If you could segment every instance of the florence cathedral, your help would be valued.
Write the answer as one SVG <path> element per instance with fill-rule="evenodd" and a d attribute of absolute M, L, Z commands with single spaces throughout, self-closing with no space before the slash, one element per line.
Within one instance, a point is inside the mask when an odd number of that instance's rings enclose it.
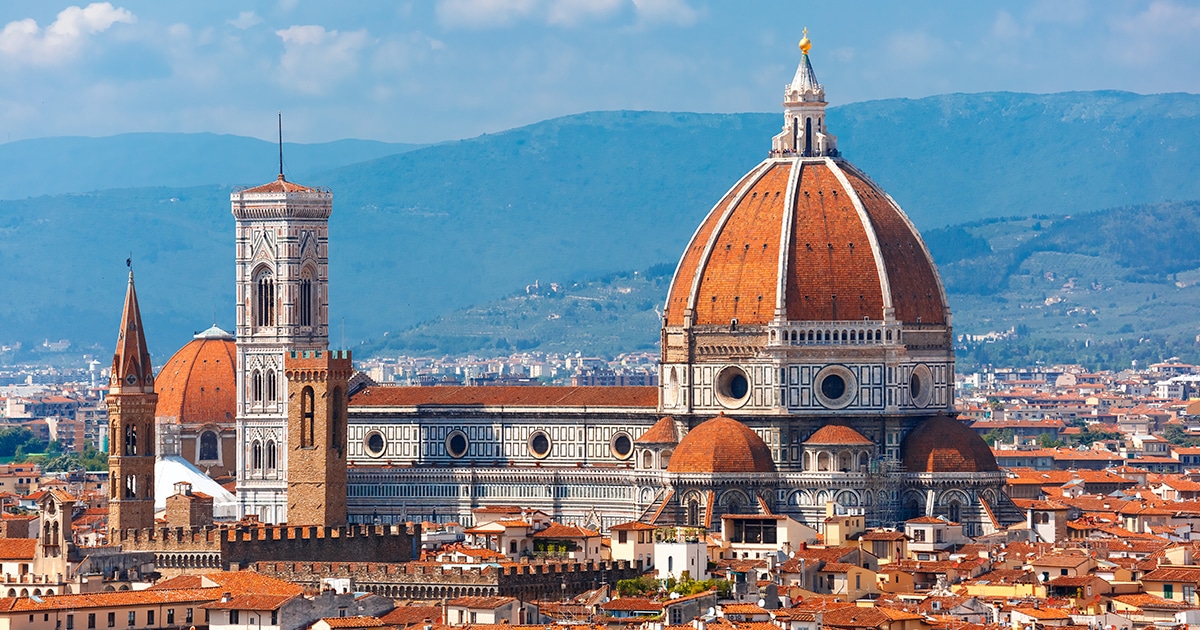
<path fill-rule="evenodd" d="M 470 523 L 472 508 L 504 504 L 539 509 L 562 523 L 604 530 L 628 521 L 713 528 L 726 513 L 786 514 L 819 529 L 830 504 L 847 513 L 862 513 L 868 525 L 891 526 L 918 515 L 938 515 L 962 523 L 968 536 L 994 532 L 1017 520 L 991 449 L 955 416 L 951 314 L 939 274 L 916 228 L 892 197 L 841 156 L 825 118 L 825 93 L 812 68 L 807 35 L 796 74 L 784 90 L 782 131 L 762 146 L 768 156 L 729 188 L 695 230 L 679 261 L 663 310 L 659 387 L 404 387 L 375 384 L 353 375 L 347 354 L 328 350 L 328 226 L 333 193 L 279 180 L 232 194 L 237 250 L 237 334 L 211 329 L 177 353 L 157 377 L 156 429 L 179 444 L 172 452 L 210 474 L 236 476 L 236 517 L 291 524 L 392 523 L 423 520 Z"/>

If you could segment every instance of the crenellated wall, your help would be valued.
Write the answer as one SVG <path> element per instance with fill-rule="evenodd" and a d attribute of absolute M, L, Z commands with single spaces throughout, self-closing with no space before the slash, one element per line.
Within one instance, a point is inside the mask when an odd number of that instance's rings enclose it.
<path fill-rule="evenodd" d="M 200 528 L 166 527 L 151 529 L 121 531 L 116 542 L 126 551 L 154 552 L 156 565 L 165 576 L 176 575 L 191 569 L 235 570 L 256 562 L 276 561 L 332 562 L 361 558 L 375 559 L 387 562 L 407 562 L 416 557 L 420 545 L 421 529 L 419 524 L 382 526 L 362 525 L 335 528 L 311 526 L 211 527 Z"/>
<path fill-rule="evenodd" d="M 466 596 L 510 596 L 525 600 L 572 596 L 605 584 L 615 586 L 617 581 L 639 576 L 642 571 L 641 562 L 609 561 L 580 563 L 526 563 L 476 567 L 448 566 L 423 563 L 343 562 L 258 562 L 251 567 L 258 573 L 297 583 L 313 584 L 326 577 L 351 578 L 356 589 L 398 599 L 423 600 L 436 600 Z"/>

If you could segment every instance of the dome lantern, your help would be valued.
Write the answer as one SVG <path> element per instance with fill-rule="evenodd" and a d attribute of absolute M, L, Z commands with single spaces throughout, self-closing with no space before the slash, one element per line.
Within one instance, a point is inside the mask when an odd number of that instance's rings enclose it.
<path fill-rule="evenodd" d="M 806 157 L 838 155 L 836 147 L 836 137 L 826 131 L 824 118 L 826 105 L 824 88 L 818 81 L 810 61 L 808 53 L 812 46 L 805 27 L 803 39 L 798 43 L 803 54 L 792 82 L 785 87 L 784 94 L 785 121 L 781 133 L 773 137 L 772 148 L 773 155 L 787 156 L 796 155 Z"/>

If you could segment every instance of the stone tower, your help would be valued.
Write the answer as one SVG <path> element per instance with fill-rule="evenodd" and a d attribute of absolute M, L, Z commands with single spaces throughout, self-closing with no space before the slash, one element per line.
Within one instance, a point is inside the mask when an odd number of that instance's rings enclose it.
<path fill-rule="evenodd" d="M 281 173 L 275 182 L 231 193 L 232 212 L 236 220 L 237 328 L 237 492 L 240 516 L 254 515 L 266 523 L 288 522 L 287 498 L 289 459 L 296 446 L 288 441 L 289 400 L 284 372 L 285 357 L 290 353 L 323 351 L 327 348 L 328 330 L 327 252 L 328 222 L 332 208 L 332 192 L 289 183 Z"/>
<path fill-rule="evenodd" d="M 108 527 L 110 532 L 135 528 L 150 528 L 154 526 L 155 409 L 157 400 L 151 363 L 140 315 L 132 271 L 130 271 L 127 292 L 113 364 L 107 401 L 109 428 L 109 478 L 110 490 Z"/>
<path fill-rule="evenodd" d="M 289 410 L 287 432 L 289 470 L 287 488 L 288 512 L 291 523 L 305 525 L 342 526 L 346 524 L 346 435 L 348 404 L 348 381 L 354 373 L 349 351 L 291 352 L 285 361 L 285 372 L 288 384 L 287 394 Z"/>

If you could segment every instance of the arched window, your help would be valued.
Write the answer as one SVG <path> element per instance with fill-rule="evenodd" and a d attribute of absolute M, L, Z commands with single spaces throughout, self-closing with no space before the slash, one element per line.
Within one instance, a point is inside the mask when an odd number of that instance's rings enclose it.
<path fill-rule="evenodd" d="M 51 539 L 50 544 L 55 546 L 59 545 L 60 530 L 60 526 L 58 522 L 53 522 L 51 529 Z"/>
<path fill-rule="evenodd" d="M 130 499 L 136 499 L 136 477 L 133 475 L 128 475 L 125 480 L 125 498 Z"/>
<path fill-rule="evenodd" d="M 133 456 L 137 455 L 137 442 L 136 429 L 134 425 L 131 424 L 126 427 L 125 436 L 125 446 L 124 455 L 129 456 Z"/>
<path fill-rule="evenodd" d="M 314 318 L 313 315 L 314 304 L 313 295 L 313 282 L 308 272 L 306 272 L 300 282 L 299 293 L 299 322 L 300 326 L 312 326 Z"/>
<path fill-rule="evenodd" d="M 218 459 L 218 437 L 215 431 L 204 431 L 200 437 L 198 461 L 213 461 Z"/>
<path fill-rule="evenodd" d="M 274 472 L 277 467 L 277 449 L 276 444 L 272 439 L 266 442 L 266 451 L 265 455 L 266 459 L 266 468 L 268 472 Z"/>
<path fill-rule="evenodd" d="M 276 373 L 272 370 L 267 370 L 265 378 L 266 400 L 269 402 L 275 402 L 277 399 L 277 380 Z"/>
<path fill-rule="evenodd" d="M 257 369 L 252 372 L 251 400 L 256 403 L 262 402 L 263 398 L 263 381 L 261 372 Z"/>
<path fill-rule="evenodd" d="M 260 441 L 254 440 L 251 446 L 251 468 L 255 471 L 261 471 L 262 467 L 262 445 Z"/>
<path fill-rule="evenodd" d="M 272 326 L 276 325 L 275 310 L 275 284 L 270 271 L 262 270 L 255 279 L 255 288 L 254 313 L 256 326 Z"/>
<path fill-rule="evenodd" d="M 961 503 L 956 499 L 949 502 L 948 507 L 948 517 L 950 521 L 956 522 L 960 522 L 961 516 Z"/>
<path fill-rule="evenodd" d="M 314 446 L 315 432 L 315 397 L 313 387 L 305 387 L 302 391 L 301 397 L 300 446 L 303 448 L 309 448 Z"/>
<path fill-rule="evenodd" d="M 340 453 L 345 443 L 343 413 L 343 397 L 341 387 L 334 387 L 331 403 L 330 442 L 330 447 L 335 449 Z"/>

